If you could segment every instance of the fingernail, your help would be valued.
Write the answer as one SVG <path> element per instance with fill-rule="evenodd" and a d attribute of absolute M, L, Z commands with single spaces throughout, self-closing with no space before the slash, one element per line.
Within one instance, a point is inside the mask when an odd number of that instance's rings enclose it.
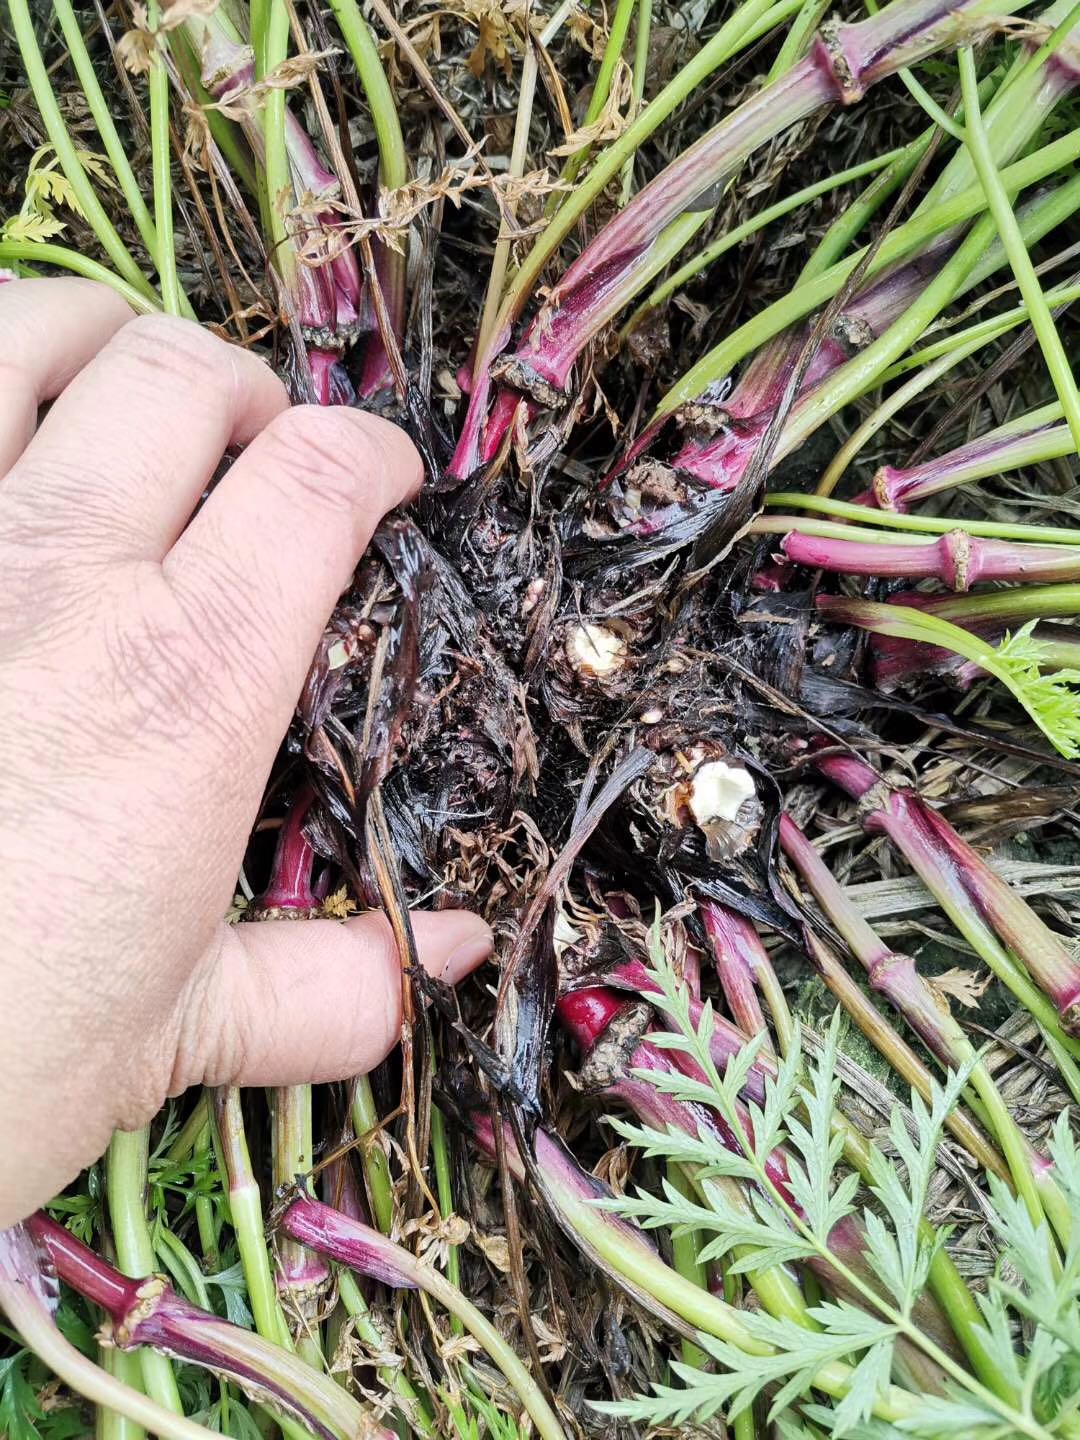
<path fill-rule="evenodd" d="M 476 930 L 471 937 L 461 942 L 448 956 L 441 978 L 446 984 L 456 984 L 489 958 L 493 949 L 493 938 L 490 931 L 485 926 Z"/>

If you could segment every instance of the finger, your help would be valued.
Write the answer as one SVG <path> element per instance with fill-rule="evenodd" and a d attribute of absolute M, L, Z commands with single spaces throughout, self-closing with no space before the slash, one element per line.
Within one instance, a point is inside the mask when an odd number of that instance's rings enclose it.
<path fill-rule="evenodd" d="M 228 445 L 246 443 L 289 405 L 285 388 L 262 361 L 189 321 L 157 315 L 138 317 L 124 325 L 63 392 L 8 477 L 5 488 L 52 533 L 58 527 L 73 547 L 104 559 L 162 559 L 185 525 Z"/>
<path fill-rule="evenodd" d="M 374 911 L 346 922 L 277 920 L 225 927 L 204 970 L 187 989 L 179 1022 L 177 1052 L 170 1093 L 175 1095 L 191 1084 L 283 1085 L 326 1082 L 364 1073 L 378 1065 L 401 1037 L 401 963 L 388 921 Z M 492 949 L 491 931 L 480 918 L 464 910 L 436 913 L 418 912 L 411 916 L 420 959 L 428 974 L 454 984 L 487 959 Z"/>
<path fill-rule="evenodd" d="M 35 431 L 40 405 L 55 398 L 133 315 L 127 304 L 108 286 L 79 278 L 17 280 L 0 286 L 0 476 L 5 475 L 27 446 Z"/>
<path fill-rule="evenodd" d="M 230 470 L 163 564 L 165 578 L 197 632 L 213 645 L 225 674 L 214 677 L 220 694 L 235 692 L 254 698 L 260 721 L 253 743 L 262 746 L 251 772 L 267 767 L 287 726 L 326 622 L 382 515 L 417 491 L 422 477 L 420 457 L 401 428 L 356 410 L 300 405 L 274 419 Z"/>

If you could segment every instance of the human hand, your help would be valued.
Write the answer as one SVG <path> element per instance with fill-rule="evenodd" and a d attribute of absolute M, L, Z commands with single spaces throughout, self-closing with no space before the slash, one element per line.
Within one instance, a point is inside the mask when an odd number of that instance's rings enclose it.
<path fill-rule="evenodd" d="M 347 409 L 290 408 L 284 388 L 264 363 L 185 321 L 134 317 L 110 289 L 73 278 L 0 283 L 0 905 L 7 918 L 0 976 L 0 1228 L 40 1205 L 103 1151 L 114 1128 L 138 1128 L 172 1095 L 193 1084 L 286 1084 L 335 1079 L 368 1070 L 385 1056 L 400 1032 L 400 966 L 389 927 L 383 916 L 226 926 L 223 921 L 263 788 L 325 623 L 381 516 L 419 488 L 421 461 L 403 432 L 387 422 Z M 490 954 L 490 931 L 466 911 L 414 916 L 421 959 L 431 973 L 455 982 Z M 248 446 L 190 525 L 193 509 L 229 444 Z M 35 434 L 39 405 L 56 400 Z"/>

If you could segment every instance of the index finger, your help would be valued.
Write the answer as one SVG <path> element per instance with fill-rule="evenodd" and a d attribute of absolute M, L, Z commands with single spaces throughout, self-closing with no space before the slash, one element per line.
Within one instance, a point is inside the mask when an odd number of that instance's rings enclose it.
<path fill-rule="evenodd" d="M 55 398 L 133 316 L 133 312 L 113 289 L 94 281 L 72 277 L 21 279 L 0 284 L 0 477 L 9 471 L 33 437 L 40 405 Z"/>
<path fill-rule="evenodd" d="M 198 633 L 208 639 L 226 672 L 217 676 L 219 691 L 257 692 L 259 761 L 267 768 L 287 727 L 326 622 L 382 516 L 417 492 L 422 478 L 421 458 L 403 430 L 388 421 L 356 410 L 302 405 L 275 416 L 230 469 L 162 564 L 164 576 Z"/>

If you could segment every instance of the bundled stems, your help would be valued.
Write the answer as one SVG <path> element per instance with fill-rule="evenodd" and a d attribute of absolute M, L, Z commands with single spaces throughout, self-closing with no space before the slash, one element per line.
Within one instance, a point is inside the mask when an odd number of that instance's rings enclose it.
<path fill-rule="evenodd" d="M 559 1223 L 583 1251 L 619 1280 L 633 1297 L 663 1318 L 675 1318 L 750 1355 L 768 1355 L 772 1348 L 748 1332 L 736 1307 L 667 1266 L 639 1229 L 596 1206 L 612 1201 L 611 1192 L 592 1176 L 583 1173 L 557 1140 L 540 1129 L 535 1134 L 534 1176 Z M 873 1411 L 876 1417 L 898 1422 L 911 1413 L 917 1403 L 908 1391 L 891 1384 L 876 1399 Z M 814 1387 L 839 1399 L 850 1387 L 851 1369 L 840 1361 L 824 1365 L 811 1377 Z M 489 1157 L 495 1157 L 495 1138 L 489 1119 L 475 1114 L 470 1117 L 476 1142 Z M 503 1127 L 505 1152 L 515 1178 L 523 1182 L 526 1171 L 508 1126 Z"/>
<path fill-rule="evenodd" d="M 855 909 L 807 839 L 787 814 L 780 824 L 780 844 L 828 918 L 867 973 L 872 988 L 885 996 L 944 1067 L 957 1071 L 970 1068 L 971 1085 L 977 1095 L 983 1118 L 999 1143 L 1018 1193 L 1022 1196 L 1035 1226 L 1043 1219 L 1044 1202 L 1055 1218 L 1055 1229 L 1068 1221 L 1068 1207 L 1048 1171 L 1047 1162 L 1033 1151 L 1018 1128 L 984 1064 L 977 1057 L 975 1049 L 942 1000 L 938 999 L 921 977 L 911 956 L 893 953 Z"/>
<path fill-rule="evenodd" d="M 61 167 L 82 212 L 121 278 L 146 299 L 156 304 L 157 296 L 121 239 L 100 201 L 79 157 L 78 151 L 64 120 L 36 39 L 28 0 L 10 0 L 8 10 L 25 71 L 37 108 Z"/>
<path fill-rule="evenodd" d="M 884 832 L 905 857 L 954 925 L 994 972 L 1071 1056 L 1080 1050 L 1070 1028 L 1076 1024 L 1076 962 L 1023 899 L 1010 889 L 954 830 L 913 791 L 890 788 L 870 767 L 852 756 L 819 755 L 814 762 L 823 774 L 860 802 L 861 824 L 872 833 Z M 1037 980 L 1044 993 L 1030 982 L 1029 974 Z"/>

